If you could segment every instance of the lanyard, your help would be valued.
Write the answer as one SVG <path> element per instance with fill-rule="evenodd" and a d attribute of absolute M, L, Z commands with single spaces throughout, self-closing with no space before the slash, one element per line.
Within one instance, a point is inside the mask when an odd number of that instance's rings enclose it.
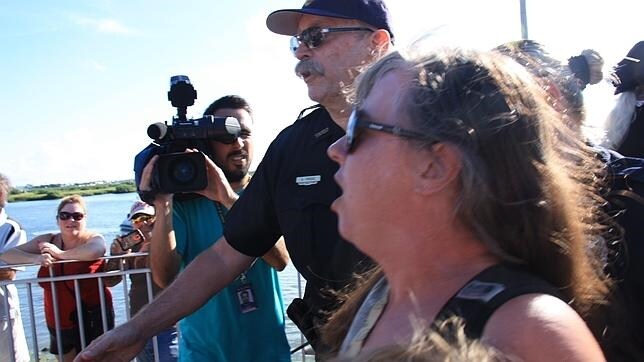
<path fill-rule="evenodd" d="M 214 201 L 215 206 L 217 211 L 218 216 L 222 225 L 222 229 L 225 225 L 225 215 L 226 213 L 222 204 L 216 201 Z"/>
<path fill-rule="evenodd" d="M 226 212 L 222 204 L 216 201 L 214 201 L 218 216 L 222 225 L 222 230 L 225 225 L 225 216 Z M 246 271 L 241 273 L 238 279 L 239 279 L 242 284 L 247 284 L 248 282 L 246 274 Z"/>

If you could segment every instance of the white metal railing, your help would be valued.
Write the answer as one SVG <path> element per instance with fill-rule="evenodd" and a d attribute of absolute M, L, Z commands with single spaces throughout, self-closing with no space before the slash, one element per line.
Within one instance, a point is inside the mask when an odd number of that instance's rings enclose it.
<path fill-rule="evenodd" d="M 16 280 L 6 280 L 0 281 L 0 288 L 4 289 L 5 307 L 6 315 L 9 315 L 7 285 L 15 285 L 21 295 L 20 301 L 21 315 L 32 361 L 46 360 L 46 357 L 53 358 L 40 353 L 40 347 L 49 346 L 49 334 L 41 331 L 48 331 L 44 314 L 42 291 L 38 283 L 47 282 L 52 283 L 52 296 L 58 346 L 57 360 L 63 361 L 60 331 L 60 317 L 54 282 L 73 280 L 74 284 L 75 301 L 82 348 L 88 344 L 85 338 L 81 299 L 79 289 L 79 280 L 88 279 L 96 279 L 98 284 L 103 330 L 107 330 L 107 313 L 104 287 L 106 278 L 121 278 L 121 292 L 115 292 L 120 288 L 116 283 L 111 287 L 115 316 L 115 326 L 129 320 L 131 316 L 129 293 L 131 285 L 128 275 L 137 274 L 145 274 L 148 302 L 153 299 L 152 278 L 150 268 L 130 269 L 124 269 L 124 263 L 118 262 L 119 270 L 88 274 L 53 276 L 50 268 L 50 277 L 38 278 L 23 278 L 29 274 L 34 275 L 39 265 L 29 264 L 0 265 L 0 269 L 6 268 L 27 267 L 26 271 L 18 272 Z M 147 256 L 147 253 L 129 253 L 121 255 L 101 257 L 105 260 Z M 300 354 L 301 361 L 306 361 L 313 351 L 303 348 L 292 355 Z M 301 298 L 304 285 L 301 275 L 297 272 L 297 296 Z M 159 360 L 159 350 L 157 338 L 153 336 L 153 346 L 155 362 Z M 123 302 L 118 307 L 125 308 L 125 313 L 117 313 L 117 305 L 114 301 L 122 297 Z M 303 334 L 300 333 L 299 341 L 302 345 L 306 341 Z M 16 344 L 10 332 L 12 347 Z M 14 353 L 11 353 L 9 359 L 14 362 Z M 59 261 L 55 263 L 68 263 L 74 261 Z M 9 331 L 13 327 L 9 318 Z M 36 292 L 32 288 L 37 285 Z M 2 355 L 10 351 L 2 351 Z M 287 318 L 287 323 L 291 322 Z"/>
<path fill-rule="evenodd" d="M 28 307 L 28 324 L 22 323 L 31 345 L 29 350 L 32 360 L 40 361 L 39 340 L 38 331 L 47 330 L 44 314 L 44 310 L 35 306 L 33 286 L 42 283 L 51 283 L 56 336 L 59 362 L 63 360 L 63 354 L 60 321 L 60 309 L 58 303 L 56 282 L 73 280 L 74 286 L 74 294 L 81 345 L 83 349 L 89 343 L 85 339 L 85 330 L 81 296 L 80 291 L 79 280 L 90 279 L 97 279 L 102 323 L 103 331 L 108 330 L 107 307 L 104 288 L 105 284 L 104 278 L 121 278 L 126 321 L 130 319 L 130 308 L 129 293 L 130 283 L 126 275 L 135 274 L 145 274 L 148 302 L 153 299 L 151 272 L 149 268 L 131 269 L 124 270 L 123 263 L 119 263 L 119 270 L 95 273 L 58 276 L 53 276 L 53 268 L 49 268 L 49 277 L 21 278 L 27 272 L 19 272 L 17 280 L 6 280 L 0 281 L 0 288 L 4 290 L 5 313 L 9 317 L 9 295 L 7 285 L 13 285 L 26 296 Z M 122 255 L 104 257 L 100 258 L 107 260 L 143 256 L 147 256 L 147 253 L 130 253 Z M 12 351 L 2 351 L 3 354 L 8 352 L 10 360 L 15 362 L 15 344 L 12 333 L 9 333 Z M 30 264 L 1 265 L 0 268 L 33 267 L 38 265 Z M 156 337 L 153 337 L 154 359 L 158 362 L 158 346 Z M 8 330 L 11 331 L 13 326 L 11 318 L 8 318 Z M 20 300 L 21 311 L 25 310 L 24 300 Z M 69 263 L 75 261 L 58 261 L 55 263 Z M 21 318 L 25 321 L 25 314 L 21 313 Z"/>

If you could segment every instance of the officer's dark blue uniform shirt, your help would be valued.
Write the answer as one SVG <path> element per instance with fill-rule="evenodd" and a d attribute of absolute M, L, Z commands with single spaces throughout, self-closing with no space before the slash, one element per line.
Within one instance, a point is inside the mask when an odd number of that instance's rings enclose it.
<path fill-rule="evenodd" d="M 282 131 L 272 143 L 248 186 L 227 215 L 224 235 L 231 246 L 243 254 L 258 257 L 264 255 L 283 234 L 293 264 L 308 282 L 305 296 L 313 310 L 326 309 L 323 301 L 318 299 L 320 290 L 331 288 L 337 289 L 346 285 L 358 267 L 368 265 L 367 258 L 350 244 L 340 237 L 337 228 L 337 215 L 330 210 L 330 204 L 342 193 L 333 177 L 339 166 L 326 155 L 327 148 L 344 134 L 344 130 L 333 121 L 325 109 L 318 108 Z"/>

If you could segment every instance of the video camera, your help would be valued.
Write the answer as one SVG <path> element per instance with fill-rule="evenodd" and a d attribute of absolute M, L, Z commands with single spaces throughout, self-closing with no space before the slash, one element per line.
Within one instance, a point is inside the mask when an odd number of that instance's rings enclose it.
<path fill-rule="evenodd" d="M 164 122 L 152 123 L 147 130 L 147 135 L 155 141 L 135 156 L 134 168 L 137 190 L 142 200 L 151 203 L 157 193 L 188 193 L 204 189 L 207 185 L 206 164 L 204 154 L 212 158 L 209 142 L 211 140 L 227 143 L 235 142 L 241 130 L 238 120 L 232 117 L 220 117 L 206 116 L 196 119 L 186 119 L 187 107 L 192 106 L 197 97 L 197 93 L 187 76 L 183 75 L 171 76 L 168 99 L 177 110 L 177 116 L 173 117 L 171 126 Z M 151 191 L 140 191 L 141 176 L 143 169 L 154 155 L 160 155 L 152 176 Z M 196 149 L 201 152 L 185 152 L 186 149 Z"/>

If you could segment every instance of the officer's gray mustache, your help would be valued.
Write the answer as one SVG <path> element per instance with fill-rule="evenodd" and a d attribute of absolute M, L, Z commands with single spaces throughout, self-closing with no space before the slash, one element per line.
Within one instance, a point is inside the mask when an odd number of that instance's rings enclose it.
<path fill-rule="evenodd" d="M 298 77 L 301 77 L 313 75 L 324 75 L 324 70 L 320 64 L 316 62 L 308 60 L 303 60 L 297 63 L 295 68 L 295 72 Z"/>

